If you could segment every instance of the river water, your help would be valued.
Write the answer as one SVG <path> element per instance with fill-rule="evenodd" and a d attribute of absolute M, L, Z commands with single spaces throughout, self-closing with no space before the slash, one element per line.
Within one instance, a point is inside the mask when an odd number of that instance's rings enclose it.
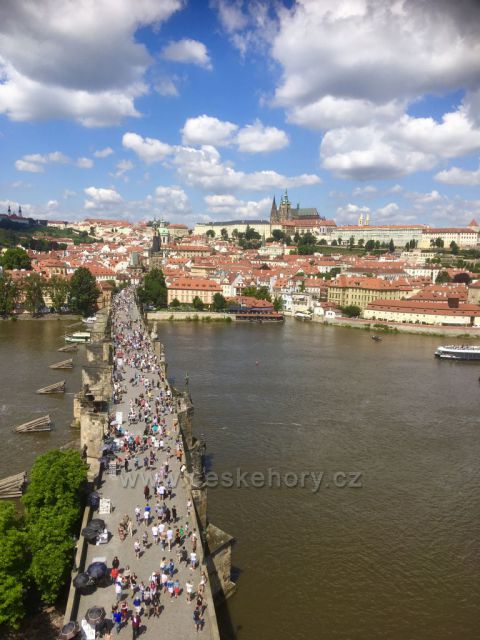
<path fill-rule="evenodd" d="M 195 409 L 195 431 L 206 435 L 210 466 L 215 472 L 260 471 L 268 476 L 268 468 L 286 472 L 324 472 L 324 482 L 315 494 L 311 486 L 288 488 L 221 487 L 209 489 L 209 520 L 235 536 L 234 561 L 238 569 L 238 591 L 227 603 L 233 629 L 239 640 L 264 640 L 325 638 L 343 640 L 476 639 L 480 621 L 480 583 L 478 579 L 480 515 L 479 485 L 480 433 L 479 423 L 480 365 L 439 361 L 432 357 L 439 338 L 387 334 L 379 344 L 371 340 L 369 332 L 290 321 L 281 326 L 159 323 L 159 338 L 165 343 L 170 375 L 181 388 L 187 370 Z M 361 487 L 341 486 L 345 477 L 334 472 L 361 472 Z"/>
<path fill-rule="evenodd" d="M 28 471 L 37 456 L 53 448 L 62 446 L 79 438 L 79 431 L 69 428 L 73 418 L 72 408 L 74 393 L 80 389 L 81 381 L 81 368 L 85 361 L 84 346 L 80 344 L 78 353 L 61 353 L 56 350 L 65 345 L 64 335 L 72 324 L 72 320 L 39 320 L 0 321 L 0 430 L 2 445 L 2 455 L 0 465 L 0 478 L 22 471 Z M 13 427 L 46 414 L 50 415 L 54 424 L 51 432 L 24 434 L 14 433 Z M 36 395 L 35 390 L 61 380 L 66 380 L 66 394 Z M 49 365 L 71 357 L 74 361 L 74 368 L 70 370 L 50 370 Z"/>
<path fill-rule="evenodd" d="M 479 364 L 435 361 L 433 353 L 441 339 L 421 336 L 386 335 L 381 343 L 374 343 L 367 332 L 289 321 L 282 326 L 190 323 L 159 323 L 159 337 L 165 344 L 170 377 L 180 389 L 187 370 L 195 409 L 195 431 L 207 439 L 209 466 L 214 472 L 263 472 L 268 481 L 268 469 L 287 474 L 324 473 L 320 489 L 314 493 L 312 485 L 279 488 L 275 478 L 272 487 L 209 488 L 209 520 L 235 536 L 234 559 L 239 589 L 220 614 L 224 638 L 275 640 L 325 638 L 329 640 L 435 640 L 476 638 L 480 619 L 480 583 L 478 579 L 480 515 L 479 468 Z M 74 371 L 50 371 L 48 365 L 64 358 L 57 350 L 68 323 L 53 320 L 0 322 L 0 430 L 3 446 L 0 477 L 29 468 L 36 455 L 76 437 L 68 425 L 72 417 L 72 395 L 79 387 L 83 348 L 74 357 Z M 50 413 L 56 424 L 51 434 L 13 435 L 11 427 L 41 414 Z M 66 377 L 68 394 L 51 397 L 34 395 L 36 388 Z M 353 476 L 333 475 L 338 472 L 361 474 L 352 487 Z"/>

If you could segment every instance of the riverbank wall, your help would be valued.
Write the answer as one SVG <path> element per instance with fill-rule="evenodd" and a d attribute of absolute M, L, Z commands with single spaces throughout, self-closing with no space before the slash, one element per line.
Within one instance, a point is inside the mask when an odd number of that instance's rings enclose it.
<path fill-rule="evenodd" d="M 146 321 L 191 321 L 214 322 L 230 322 L 235 320 L 235 316 L 227 313 L 220 313 L 209 311 L 178 311 L 166 310 L 164 311 L 147 312 L 146 317 Z"/>

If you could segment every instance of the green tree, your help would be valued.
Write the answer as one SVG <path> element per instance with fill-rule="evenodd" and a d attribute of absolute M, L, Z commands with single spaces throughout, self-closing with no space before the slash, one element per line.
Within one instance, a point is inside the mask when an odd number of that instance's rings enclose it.
<path fill-rule="evenodd" d="M 1 259 L 1 264 L 3 268 L 8 270 L 15 269 L 21 269 L 30 270 L 32 269 L 31 262 L 30 258 L 25 250 L 19 247 L 14 247 L 6 250 Z"/>
<path fill-rule="evenodd" d="M 369 239 L 365 244 L 365 250 L 368 252 L 370 252 L 374 250 L 375 246 L 375 242 L 373 239 Z"/>
<path fill-rule="evenodd" d="M 274 229 L 272 232 L 272 237 L 273 237 L 275 241 L 279 242 L 283 240 L 285 240 L 286 237 L 284 232 L 278 229 Z"/>
<path fill-rule="evenodd" d="M 338 241 L 335 239 L 333 239 L 331 243 L 331 246 L 338 246 Z"/>
<path fill-rule="evenodd" d="M 212 238 L 216 237 L 215 236 L 215 231 L 212 229 L 208 229 L 206 233 L 206 236 Z"/>
<path fill-rule="evenodd" d="M 435 247 L 440 248 L 444 248 L 444 241 L 442 238 L 438 237 L 434 240 Z"/>
<path fill-rule="evenodd" d="M 245 238 L 247 241 L 254 240 L 259 240 L 261 239 L 261 235 L 259 233 L 255 231 L 256 230 L 248 225 L 247 224 L 247 228 L 245 232 Z"/>
<path fill-rule="evenodd" d="M 44 305 L 44 299 L 43 292 L 46 285 L 45 280 L 37 273 L 33 272 L 30 276 L 23 281 L 23 290 L 25 298 L 25 307 L 32 315 L 36 315 Z"/>
<path fill-rule="evenodd" d="M 212 305 L 215 311 L 219 311 L 224 310 L 227 306 L 227 302 L 225 298 L 221 293 L 218 292 L 214 294 L 213 299 L 213 303 Z"/>
<path fill-rule="evenodd" d="M 392 253 L 395 251 L 395 245 L 393 239 L 390 239 L 390 241 L 388 246 L 388 250 L 391 254 Z"/>
<path fill-rule="evenodd" d="M 353 248 L 355 243 L 355 239 L 354 236 L 351 236 L 349 239 L 349 248 L 351 249 Z"/>
<path fill-rule="evenodd" d="M 30 572 L 42 600 L 47 603 L 54 603 L 66 582 L 72 565 L 75 542 L 73 537 L 78 526 L 82 510 L 87 477 L 87 468 L 79 453 L 73 450 L 53 450 L 37 458 L 32 468 L 28 488 L 22 499 L 25 509 L 25 517 L 27 537 L 32 556 Z"/>
<path fill-rule="evenodd" d="M 14 504 L 10 502 L 0 502 L 0 625 L 7 625 L 14 629 L 18 629 L 21 619 L 25 616 L 24 599 L 24 590 L 29 582 L 27 574 L 29 561 L 26 536 L 22 526 L 16 515 Z"/>
<path fill-rule="evenodd" d="M 299 241 L 299 245 L 315 245 L 316 243 L 316 239 L 314 235 L 310 232 L 306 232 L 305 234 L 301 235 L 300 236 Z"/>
<path fill-rule="evenodd" d="M 451 279 L 447 271 L 440 271 L 437 276 L 436 280 L 434 281 L 438 284 L 441 284 L 451 282 Z"/>
<path fill-rule="evenodd" d="M 204 304 L 202 300 L 197 296 L 195 296 L 193 300 L 193 306 L 195 310 L 199 311 L 203 311 L 204 307 Z"/>
<path fill-rule="evenodd" d="M 142 287 L 138 288 L 138 295 L 139 299 L 142 304 L 150 304 L 156 307 L 167 307 L 168 294 L 164 276 L 162 270 L 157 268 L 154 268 L 148 272 L 145 276 Z"/>
<path fill-rule="evenodd" d="M 349 305 L 341 308 L 342 311 L 345 315 L 346 316 L 350 318 L 355 317 L 359 317 L 361 313 L 361 308 L 355 305 Z"/>
<path fill-rule="evenodd" d="M 328 244 L 326 239 L 325 238 L 321 238 L 318 243 L 321 246 L 326 246 Z"/>
<path fill-rule="evenodd" d="M 180 301 L 176 298 L 175 298 L 171 301 L 170 306 L 170 307 L 175 308 L 177 308 L 181 306 L 181 305 Z"/>
<path fill-rule="evenodd" d="M 228 234 L 228 230 L 226 228 L 222 228 L 220 233 L 223 240 L 227 241 L 229 237 Z"/>
<path fill-rule="evenodd" d="M 258 288 L 255 286 L 250 286 L 243 289 L 242 295 L 246 296 L 253 297 L 260 300 L 261 299 L 266 300 L 271 302 L 271 298 L 270 293 L 267 287 L 263 286 Z"/>
<path fill-rule="evenodd" d="M 358 243 L 358 247 L 363 248 L 364 244 L 364 239 L 362 238 L 360 239 L 359 239 Z"/>
<path fill-rule="evenodd" d="M 454 241 L 453 240 L 450 244 L 451 253 L 454 255 L 458 255 L 459 251 L 459 247 L 457 243 Z"/>
<path fill-rule="evenodd" d="M 5 316 L 9 315 L 14 311 L 19 295 L 19 288 L 16 282 L 12 279 L 10 275 L 0 272 L 0 316 Z"/>
<path fill-rule="evenodd" d="M 72 311 L 81 314 L 86 317 L 94 313 L 97 308 L 97 301 L 100 291 L 92 274 L 86 267 L 80 267 L 75 270 L 72 276 L 70 283 L 69 299 L 69 306 Z"/>
<path fill-rule="evenodd" d="M 466 272 L 456 274 L 453 278 L 453 282 L 456 283 L 463 283 L 467 285 L 468 287 L 469 283 L 470 285 L 471 279 L 470 275 Z"/>
<path fill-rule="evenodd" d="M 57 275 L 53 275 L 48 282 L 48 288 L 53 307 L 55 311 L 60 312 L 62 307 L 64 306 L 69 295 L 70 287 L 69 281 L 65 278 Z"/>
<path fill-rule="evenodd" d="M 273 304 L 274 310 L 278 312 L 282 310 L 283 308 L 283 302 L 281 297 L 277 296 L 274 299 Z"/>

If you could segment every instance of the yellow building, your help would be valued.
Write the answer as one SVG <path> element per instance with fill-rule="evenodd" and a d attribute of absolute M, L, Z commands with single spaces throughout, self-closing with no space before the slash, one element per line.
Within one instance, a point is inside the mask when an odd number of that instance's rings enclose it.
<path fill-rule="evenodd" d="M 450 299 L 446 303 L 405 300 L 390 301 L 386 300 L 377 300 L 368 305 L 362 315 L 364 319 L 400 323 L 432 325 L 473 326 L 480 326 L 480 306 L 471 304 L 459 304 L 458 299 Z"/>
<path fill-rule="evenodd" d="M 327 301 L 341 307 L 353 305 L 357 306 L 361 309 L 365 309 L 369 303 L 380 298 L 385 299 L 399 300 L 405 297 L 412 292 L 413 288 L 403 278 L 402 280 L 390 281 L 379 278 L 363 277 L 352 277 L 341 275 L 327 284 Z"/>
<path fill-rule="evenodd" d="M 201 278 L 192 278 L 182 277 L 174 280 L 167 285 L 168 293 L 168 305 L 176 298 L 181 304 L 192 304 L 195 297 L 198 297 L 203 303 L 208 305 L 212 304 L 215 293 L 221 293 L 222 289 L 220 285 L 212 280 Z"/>

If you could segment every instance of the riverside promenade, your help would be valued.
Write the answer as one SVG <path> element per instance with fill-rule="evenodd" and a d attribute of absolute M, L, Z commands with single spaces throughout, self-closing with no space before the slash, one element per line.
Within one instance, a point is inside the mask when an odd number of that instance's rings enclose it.
<path fill-rule="evenodd" d="M 114 347 L 114 396 L 117 402 L 112 405 L 112 414 L 122 413 L 123 424 L 112 426 L 123 430 L 125 436 L 116 440 L 143 443 L 145 433 L 158 425 L 157 435 L 147 437 L 144 449 L 142 443 L 133 450 L 115 452 L 121 471 L 116 475 L 103 472 L 99 490 L 101 497 L 111 500 L 112 513 L 96 516 L 104 519 L 109 532 L 109 543 L 88 546 L 85 567 L 97 560 L 102 560 L 111 568 L 115 556 L 119 559 L 120 578 L 128 571 L 136 576 L 136 589 L 125 585 L 120 596 L 114 581 L 88 595 L 82 595 L 79 600 L 77 620 L 80 624 L 90 606 L 105 607 L 107 621 L 111 619 L 112 605 L 127 603 L 128 618 L 121 626 L 118 637 L 132 638 L 132 616 L 135 609 L 133 602 L 152 581 L 152 574 L 157 574 L 159 599 L 156 615 L 148 617 L 149 603 L 142 601 L 140 639 L 184 640 L 200 636 L 206 639 L 218 640 L 219 635 L 210 584 L 200 585 L 202 574 L 207 575 L 196 516 L 188 483 L 180 477 L 180 469 L 186 457 L 179 458 L 183 443 L 171 390 L 166 379 L 162 378 L 152 343 L 131 292 L 127 290 L 116 297 L 113 308 L 112 327 Z M 177 520 L 165 525 L 165 530 L 180 531 L 185 537 L 163 550 L 161 542 L 155 543 L 151 527 L 165 518 L 157 516 L 164 504 L 171 512 L 176 508 Z M 181 589 L 177 598 L 161 586 L 162 573 L 161 564 L 163 557 L 168 565 L 173 561 L 172 580 Z M 117 528 L 127 515 L 133 523 L 131 534 L 121 541 Z M 171 499 L 156 495 L 156 488 L 167 487 L 170 482 L 173 486 Z M 198 631 L 193 615 L 197 605 L 197 593 L 204 591 L 199 610 L 200 623 Z M 191 552 L 196 549 L 198 561 L 196 568 L 191 568 Z M 145 525 L 144 512 L 147 503 L 151 508 L 149 524 Z M 187 582 L 192 584 L 191 602 L 187 602 Z M 147 470 L 143 463 L 152 456 L 156 458 Z M 130 424 L 129 418 L 135 412 L 139 418 Z M 146 483 L 152 497 L 145 499 Z M 136 508 L 142 514 L 138 525 L 136 517 Z M 138 540 L 141 551 L 135 551 L 134 544 Z M 114 627 L 110 633 L 116 638 L 117 632 Z M 128 457 L 128 472 L 124 467 Z M 148 537 L 145 544 L 143 539 L 146 532 Z"/>

